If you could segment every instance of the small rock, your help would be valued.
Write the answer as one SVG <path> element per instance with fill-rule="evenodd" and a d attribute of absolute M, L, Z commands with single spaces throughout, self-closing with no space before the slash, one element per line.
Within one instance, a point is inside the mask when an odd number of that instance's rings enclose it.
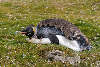
<path fill-rule="evenodd" d="M 80 63 L 81 59 L 80 60 L 80 55 L 79 57 L 77 53 L 74 57 L 70 57 L 64 56 L 64 52 L 57 50 L 52 50 L 54 51 L 50 51 L 45 54 L 46 55 L 49 62 L 52 61 L 61 61 L 62 63 L 67 62 L 68 62 L 73 65 L 75 65 L 79 63 Z"/>
<path fill-rule="evenodd" d="M 47 57 L 48 61 L 60 61 L 64 63 L 65 62 L 64 53 L 62 51 L 56 50 L 52 50 L 54 51 L 50 51 L 47 53 Z"/>
<path fill-rule="evenodd" d="M 68 61 L 70 64 L 74 65 L 78 63 L 80 63 L 80 56 L 77 56 L 73 57 L 67 57 L 65 58 L 67 62 Z"/>

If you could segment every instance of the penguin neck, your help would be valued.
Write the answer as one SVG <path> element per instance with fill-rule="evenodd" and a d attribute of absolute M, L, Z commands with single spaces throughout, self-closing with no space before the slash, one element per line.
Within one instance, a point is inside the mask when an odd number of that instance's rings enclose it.
<path fill-rule="evenodd" d="M 36 32 L 36 27 L 33 27 L 33 31 Z"/>

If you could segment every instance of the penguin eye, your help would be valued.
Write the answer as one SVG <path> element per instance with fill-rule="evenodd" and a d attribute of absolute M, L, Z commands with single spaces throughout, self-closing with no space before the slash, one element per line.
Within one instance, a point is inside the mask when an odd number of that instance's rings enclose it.
<path fill-rule="evenodd" d="M 26 34 L 29 35 L 29 34 L 30 33 Z"/>
<path fill-rule="evenodd" d="M 26 34 L 28 35 L 32 34 L 30 33 Z"/>

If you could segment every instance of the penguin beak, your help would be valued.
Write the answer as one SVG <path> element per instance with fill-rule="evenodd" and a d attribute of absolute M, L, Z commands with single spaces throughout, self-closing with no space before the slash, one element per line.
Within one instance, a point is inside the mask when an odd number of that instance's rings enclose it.
<path fill-rule="evenodd" d="M 28 32 L 19 32 L 22 34 L 26 34 Z"/>
<path fill-rule="evenodd" d="M 19 32 L 22 34 L 26 34 L 27 33 L 25 29 Z"/>

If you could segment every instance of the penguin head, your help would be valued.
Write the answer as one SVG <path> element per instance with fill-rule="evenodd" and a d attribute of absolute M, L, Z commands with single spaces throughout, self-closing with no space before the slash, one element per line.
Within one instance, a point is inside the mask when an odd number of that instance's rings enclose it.
<path fill-rule="evenodd" d="M 24 34 L 30 38 L 32 38 L 34 35 L 34 31 L 35 33 L 34 29 L 34 25 L 30 24 L 32 25 L 27 26 L 26 28 L 21 31 L 21 34 Z"/>

